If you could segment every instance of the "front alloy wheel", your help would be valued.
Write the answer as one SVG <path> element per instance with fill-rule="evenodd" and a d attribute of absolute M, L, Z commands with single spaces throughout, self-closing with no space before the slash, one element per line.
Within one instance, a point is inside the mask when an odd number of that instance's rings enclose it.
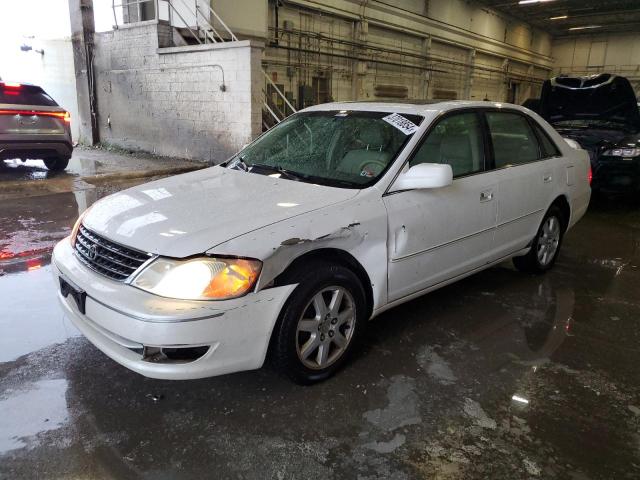
<path fill-rule="evenodd" d="M 299 384 L 309 384 L 325 380 L 335 373 L 346 361 L 362 337 L 367 318 L 367 307 L 364 289 L 357 275 L 347 267 L 318 260 L 312 260 L 293 268 L 278 281 L 280 285 L 298 284 L 282 310 L 271 339 L 270 356 L 276 368 Z"/>
<path fill-rule="evenodd" d="M 305 366 L 311 369 L 323 369 L 335 363 L 346 351 L 353 336 L 356 316 L 355 304 L 352 296 L 345 288 L 337 286 L 331 286 L 318 292 L 309 303 L 298 323 L 296 339 L 298 357 Z"/>

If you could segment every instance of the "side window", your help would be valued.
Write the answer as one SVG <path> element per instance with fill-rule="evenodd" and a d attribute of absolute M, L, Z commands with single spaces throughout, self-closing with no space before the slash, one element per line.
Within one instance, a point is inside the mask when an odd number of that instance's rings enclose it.
<path fill-rule="evenodd" d="M 535 161 L 540 159 L 540 151 L 537 139 L 527 120 L 524 116 L 518 114 L 506 112 L 487 112 L 486 116 L 493 146 L 496 169 L 510 165 L 516 165 Z"/>
<path fill-rule="evenodd" d="M 484 149 L 482 131 L 479 116 L 474 112 L 451 115 L 439 122 L 429 134 L 413 157 L 410 161 L 410 166 L 422 163 L 438 163 L 451 165 L 454 177 L 461 176 L 482 171 L 484 167 Z"/>
<path fill-rule="evenodd" d="M 543 158 L 549 158 L 553 157 L 560 156 L 560 152 L 558 148 L 541 126 L 537 122 L 533 121 L 534 129 L 540 142 L 542 153 Z"/>

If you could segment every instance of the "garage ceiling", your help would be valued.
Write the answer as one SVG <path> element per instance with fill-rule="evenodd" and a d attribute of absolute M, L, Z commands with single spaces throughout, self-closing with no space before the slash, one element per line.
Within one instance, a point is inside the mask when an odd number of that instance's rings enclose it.
<path fill-rule="evenodd" d="M 640 28 L 640 0 L 544 0 L 540 1 L 530 0 L 530 3 L 522 4 L 517 0 L 512 1 L 498 0 L 480 0 L 481 3 L 496 10 L 510 15 L 549 32 L 554 36 L 629 31 L 637 32 Z M 553 17 L 561 17 L 552 20 Z"/>

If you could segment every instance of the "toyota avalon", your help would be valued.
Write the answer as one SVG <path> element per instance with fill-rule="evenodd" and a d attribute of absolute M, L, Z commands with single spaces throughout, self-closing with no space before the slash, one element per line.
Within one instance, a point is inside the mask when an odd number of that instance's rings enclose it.
<path fill-rule="evenodd" d="M 221 165 L 141 185 L 101 199 L 81 215 L 70 236 L 56 246 L 52 262 L 61 305 L 77 327 L 96 346 L 115 361 L 143 375 L 163 379 L 193 379 L 259 368 L 267 359 L 297 382 L 307 384 L 326 379 L 342 367 L 363 337 L 368 320 L 393 307 L 510 258 L 519 270 L 541 274 L 554 266 L 565 234 L 584 214 L 590 198 L 588 154 L 573 142 L 567 142 L 539 116 L 519 106 L 484 102 L 448 102 L 424 104 L 346 103 L 315 105 L 289 117 Z"/>

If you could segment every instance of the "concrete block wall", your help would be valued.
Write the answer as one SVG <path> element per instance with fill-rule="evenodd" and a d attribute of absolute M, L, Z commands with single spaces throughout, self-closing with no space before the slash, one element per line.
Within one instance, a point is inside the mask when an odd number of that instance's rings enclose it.
<path fill-rule="evenodd" d="M 260 119 L 261 105 L 259 96 L 251 93 L 254 85 L 258 81 L 263 44 L 251 41 L 179 47 L 159 48 L 159 29 L 161 42 L 166 29 L 162 23 L 153 21 L 124 26 L 117 30 L 96 35 L 96 57 L 94 65 L 96 73 L 100 135 L 101 141 L 136 150 L 143 150 L 166 155 L 218 163 L 223 161 L 260 133 Z M 225 91 L 220 90 L 224 79 Z"/>

